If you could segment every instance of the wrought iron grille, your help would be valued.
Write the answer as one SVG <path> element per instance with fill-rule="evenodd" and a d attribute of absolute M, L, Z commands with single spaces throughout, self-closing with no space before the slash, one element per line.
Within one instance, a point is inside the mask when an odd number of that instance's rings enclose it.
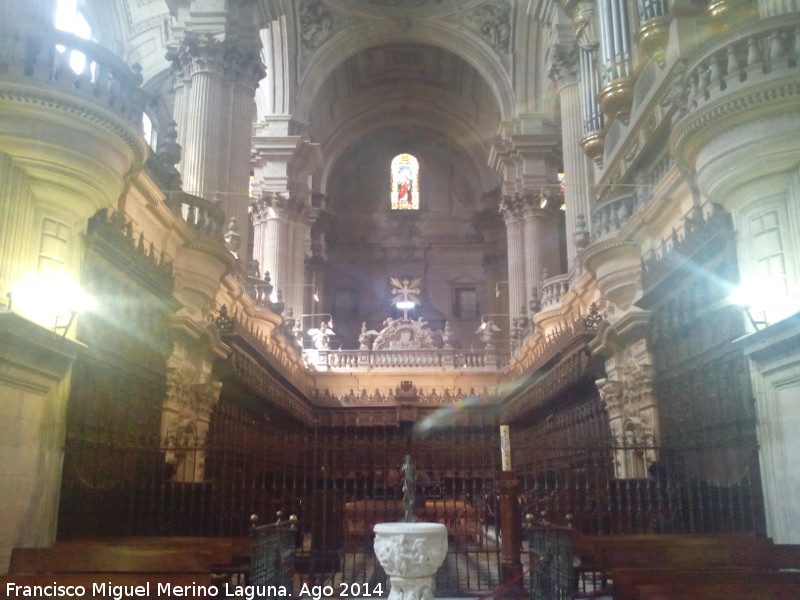
<path fill-rule="evenodd" d="M 529 519 L 526 525 L 530 562 L 536 566 L 531 571 L 529 586 L 530 600 L 572 600 L 577 590 L 573 560 L 575 555 L 574 530 L 568 527 L 557 526 L 549 523 L 537 523 Z"/>
<path fill-rule="evenodd" d="M 250 572 L 248 584 L 254 586 L 273 586 L 289 591 L 293 590 L 293 578 L 296 548 L 295 546 L 296 536 L 294 515 L 287 521 L 280 521 L 280 515 L 277 522 L 264 525 L 255 525 L 250 529 L 251 545 Z"/>

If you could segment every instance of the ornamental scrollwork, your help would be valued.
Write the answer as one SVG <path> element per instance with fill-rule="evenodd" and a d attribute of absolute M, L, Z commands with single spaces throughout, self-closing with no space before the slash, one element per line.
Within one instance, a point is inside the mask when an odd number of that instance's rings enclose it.
<path fill-rule="evenodd" d="M 510 54 L 511 30 L 511 3 L 507 0 L 497 0 L 477 8 L 465 17 L 466 25 L 480 34 L 491 46 L 495 50 L 505 55 Z"/>

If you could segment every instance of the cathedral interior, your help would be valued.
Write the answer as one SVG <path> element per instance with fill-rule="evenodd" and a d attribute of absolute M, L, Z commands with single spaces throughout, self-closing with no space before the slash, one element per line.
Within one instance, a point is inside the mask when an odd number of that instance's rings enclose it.
<path fill-rule="evenodd" d="M 800 2 L 792 0 L 0 0 L 0 573 L 7 573 L 14 548 L 43 548 L 88 538 L 246 537 L 252 516 L 296 515 L 299 569 L 351 581 L 369 581 L 372 526 L 401 518 L 403 457 L 415 459 L 417 517 L 447 523 L 450 552 L 436 595 L 484 594 L 506 579 L 499 530 L 503 482 L 513 478 L 520 513 L 591 536 L 744 535 L 800 546 L 800 399 Z M 501 427 L 508 427 L 507 453 L 501 453 Z"/>

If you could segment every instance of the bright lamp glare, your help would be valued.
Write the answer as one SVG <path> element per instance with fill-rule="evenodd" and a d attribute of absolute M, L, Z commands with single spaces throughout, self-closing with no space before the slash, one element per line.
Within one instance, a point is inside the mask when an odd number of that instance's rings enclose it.
<path fill-rule="evenodd" d="M 67 319 L 72 315 L 97 309 L 97 301 L 82 289 L 73 279 L 62 273 L 39 275 L 20 282 L 13 286 L 11 291 L 13 309 L 25 317 L 46 327 L 52 327 L 57 321 Z"/>
<path fill-rule="evenodd" d="M 746 287 L 741 285 L 734 288 L 729 295 L 729 299 L 732 304 L 738 305 L 744 307 L 748 307 L 752 306 L 753 296 Z"/>
<path fill-rule="evenodd" d="M 746 282 L 733 289 L 729 296 L 729 302 L 742 306 L 749 312 L 762 318 L 765 323 L 773 323 L 786 317 L 792 312 L 791 301 L 787 293 L 786 284 L 782 279 L 760 279 Z"/>
<path fill-rule="evenodd" d="M 762 310 L 767 310 L 777 308 L 781 305 L 786 303 L 787 299 L 785 282 L 779 279 L 764 279 L 751 281 L 742 284 L 733 289 L 729 297 L 731 302 L 745 307 L 750 307 Z"/>
<path fill-rule="evenodd" d="M 413 301 L 403 300 L 405 301 L 400 301 L 396 303 L 397 308 L 405 310 L 408 309 L 412 309 L 415 307 L 415 303 Z"/>

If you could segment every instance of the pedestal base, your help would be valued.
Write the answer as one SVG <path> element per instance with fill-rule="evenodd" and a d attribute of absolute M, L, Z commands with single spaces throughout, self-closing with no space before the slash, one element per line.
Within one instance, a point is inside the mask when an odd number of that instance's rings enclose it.
<path fill-rule="evenodd" d="M 390 576 L 391 589 L 387 600 L 433 600 L 432 585 L 433 581 L 432 577 L 414 578 L 409 578 L 394 576 Z"/>
<path fill-rule="evenodd" d="M 432 588 L 434 575 L 443 562 L 447 552 L 447 531 L 445 525 L 437 523 L 403 523 L 379 523 L 374 526 L 375 536 L 374 546 L 376 557 L 390 578 L 391 589 L 388 600 L 433 600 Z"/>

